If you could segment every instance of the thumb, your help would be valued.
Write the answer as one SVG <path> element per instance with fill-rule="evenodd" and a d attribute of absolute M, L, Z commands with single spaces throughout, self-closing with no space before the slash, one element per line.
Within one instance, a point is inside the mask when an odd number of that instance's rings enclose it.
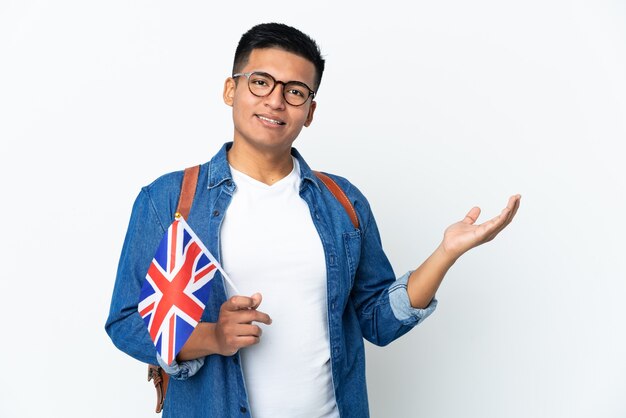
<path fill-rule="evenodd" d="M 253 304 L 251 308 L 254 309 L 258 308 L 262 300 L 262 296 L 261 294 L 257 292 L 252 295 L 251 298 L 253 300 Z"/>
<path fill-rule="evenodd" d="M 462 222 L 466 224 L 471 225 L 475 223 L 479 216 L 482 210 L 478 207 L 473 207 L 466 215 Z"/>

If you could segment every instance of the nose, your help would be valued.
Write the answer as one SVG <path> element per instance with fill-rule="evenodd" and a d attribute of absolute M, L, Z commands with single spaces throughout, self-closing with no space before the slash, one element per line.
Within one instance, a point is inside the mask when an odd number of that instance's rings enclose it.
<path fill-rule="evenodd" d="M 266 101 L 266 105 L 274 109 L 281 110 L 285 108 L 286 104 L 283 93 L 284 87 L 285 87 L 283 83 L 277 82 L 274 87 L 272 91 L 269 95 L 265 97 Z"/>

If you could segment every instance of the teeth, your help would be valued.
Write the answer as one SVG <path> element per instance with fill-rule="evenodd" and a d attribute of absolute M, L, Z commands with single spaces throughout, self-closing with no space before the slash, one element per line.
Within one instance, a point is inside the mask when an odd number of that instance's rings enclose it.
<path fill-rule="evenodd" d="M 275 120 L 265 117 L 258 115 L 257 114 L 258 118 L 259 118 L 265 121 L 275 124 L 279 125 L 283 125 L 285 123 Z"/>

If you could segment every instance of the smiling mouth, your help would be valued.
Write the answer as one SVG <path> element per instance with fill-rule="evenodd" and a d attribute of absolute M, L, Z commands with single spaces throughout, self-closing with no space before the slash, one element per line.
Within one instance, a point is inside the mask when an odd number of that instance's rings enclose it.
<path fill-rule="evenodd" d="M 284 125 L 287 123 L 277 120 L 276 120 L 266 117 L 260 115 L 256 115 L 258 118 L 269 123 L 271 123 L 277 125 Z"/>

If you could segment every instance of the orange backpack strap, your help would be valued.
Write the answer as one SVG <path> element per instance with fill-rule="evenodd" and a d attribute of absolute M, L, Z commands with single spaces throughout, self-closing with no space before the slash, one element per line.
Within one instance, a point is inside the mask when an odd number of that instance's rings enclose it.
<path fill-rule="evenodd" d="M 181 191 L 177 208 L 176 213 L 182 215 L 185 220 L 187 220 L 193 201 L 195 194 L 199 173 L 200 165 L 191 167 L 185 169 L 181 187 Z"/>
<path fill-rule="evenodd" d="M 194 198 L 198 179 L 200 166 L 198 166 L 186 168 L 184 172 L 179 200 L 175 216 L 180 214 L 187 221 Z M 169 376 L 160 366 L 152 365 L 148 365 L 148 381 L 152 380 L 156 390 L 157 398 L 156 413 L 160 413 L 163 407 L 169 381 Z"/>
<path fill-rule="evenodd" d="M 157 398 L 157 402 L 155 410 L 156 413 L 160 413 L 162 410 L 164 404 L 167 388 L 169 381 L 169 376 L 160 366 L 149 364 L 148 367 L 148 381 L 152 380 L 156 390 Z"/>
<path fill-rule="evenodd" d="M 355 210 L 352 204 L 349 199 L 345 193 L 338 184 L 327 175 L 317 171 L 313 171 L 316 176 L 322 181 L 329 190 L 335 197 L 344 208 L 350 219 L 355 228 L 358 229 L 359 227 L 359 221 Z"/>

